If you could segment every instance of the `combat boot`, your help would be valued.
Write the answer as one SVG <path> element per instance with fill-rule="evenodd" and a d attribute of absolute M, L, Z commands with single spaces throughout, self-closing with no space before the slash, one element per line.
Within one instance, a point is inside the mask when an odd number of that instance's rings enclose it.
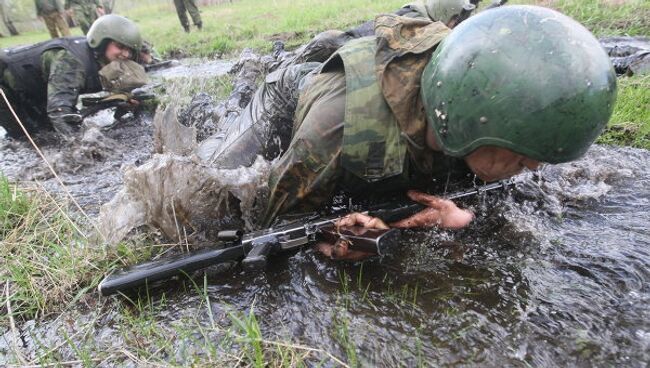
<path fill-rule="evenodd" d="M 186 33 L 190 33 L 190 27 L 188 26 L 183 25 L 184 30 Z"/>
<path fill-rule="evenodd" d="M 197 24 L 196 22 L 196 28 L 197 26 L 198 30 L 202 30 L 202 22 L 198 22 Z"/>

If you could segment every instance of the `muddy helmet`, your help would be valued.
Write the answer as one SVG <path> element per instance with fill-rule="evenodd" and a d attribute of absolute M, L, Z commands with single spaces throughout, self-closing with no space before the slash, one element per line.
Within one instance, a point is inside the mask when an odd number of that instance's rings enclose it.
<path fill-rule="evenodd" d="M 455 28 L 436 50 L 422 75 L 421 93 L 429 125 L 443 151 L 450 156 L 463 157 L 479 147 L 487 145 L 502 147 L 539 161 L 552 163 L 567 162 L 582 156 L 605 127 L 612 113 L 616 97 L 616 77 L 608 56 L 593 35 L 576 21 L 551 9 L 533 6 L 506 6 L 473 16 Z"/>
<path fill-rule="evenodd" d="M 470 11 L 475 10 L 475 5 L 471 4 L 469 0 L 427 0 L 425 3 L 425 8 L 430 18 L 436 21 L 439 21 L 447 25 L 453 17 L 460 15 L 463 10 Z"/>
<path fill-rule="evenodd" d="M 136 24 L 132 21 L 122 16 L 111 14 L 100 16 L 92 25 L 86 36 L 89 46 L 94 49 L 98 48 L 103 45 L 105 40 L 113 40 L 122 44 L 132 49 L 135 56 L 142 47 L 142 38 L 139 30 Z"/>

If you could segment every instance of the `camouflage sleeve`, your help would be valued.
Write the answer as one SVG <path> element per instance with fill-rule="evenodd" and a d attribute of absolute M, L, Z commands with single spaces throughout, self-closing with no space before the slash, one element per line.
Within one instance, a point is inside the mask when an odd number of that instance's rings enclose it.
<path fill-rule="evenodd" d="M 48 116 L 54 113 L 64 111 L 75 111 L 75 107 L 79 93 L 83 87 L 85 82 L 85 70 L 83 65 L 76 57 L 66 50 L 60 49 L 45 51 L 42 56 L 44 76 L 48 80 L 47 89 L 47 110 Z"/>
<path fill-rule="evenodd" d="M 345 77 L 341 71 L 317 75 L 300 97 L 295 117 L 295 126 L 292 141 L 286 153 L 273 165 L 269 181 L 270 195 L 263 225 L 268 226 L 278 215 L 291 211 L 311 211 L 321 206 L 331 198 L 341 174 L 340 169 L 340 155 L 343 136 L 343 125 L 345 105 Z"/>
<path fill-rule="evenodd" d="M 70 0 L 65 0 L 64 7 L 67 11 L 70 8 L 71 4 L 70 5 Z"/>

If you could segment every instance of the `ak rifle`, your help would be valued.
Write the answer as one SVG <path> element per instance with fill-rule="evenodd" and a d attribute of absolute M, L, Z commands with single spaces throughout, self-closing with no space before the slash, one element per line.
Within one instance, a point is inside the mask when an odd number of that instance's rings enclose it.
<path fill-rule="evenodd" d="M 102 110 L 112 108 L 117 108 L 115 118 L 119 119 L 134 107 L 130 102 L 132 100 L 142 102 L 155 99 L 155 95 L 143 89 L 135 89 L 129 93 L 117 93 L 99 97 L 84 97 L 81 99 L 82 107 L 80 114 L 84 119 Z"/>
<path fill-rule="evenodd" d="M 130 290 L 158 281 L 194 272 L 217 264 L 236 261 L 241 262 L 245 270 L 255 270 L 265 267 L 268 256 L 299 249 L 318 240 L 332 241 L 341 238 L 349 242 L 351 249 L 361 250 L 378 255 L 385 254 L 390 246 L 395 243 L 398 233 L 397 229 L 371 229 L 359 227 L 337 227 L 336 223 L 351 212 L 360 212 L 379 218 L 388 223 L 403 219 L 424 209 L 424 205 L 412 201 L 407 203 L 395 202 L 373 206 L 363 211 L 359 211 L 355 208 L 349 208 L 336 214 L 328 216 L 313 215 L 302 220 L 279 226 L 243 234 L 240 230 L 220 231 L 217 238 L 224 243 L 218 249 L 208 248 L 160 260 L 145 263 L 121 270 L 106 277 L 98 286 L 100 294 L 105 296 Z M 471 190 L 453 193 L 444 197 L 451 200 L 472 196 L 500 189 L 504 190 L 519 181 L 516 176 L 511 179 L 476 187 Z"/>

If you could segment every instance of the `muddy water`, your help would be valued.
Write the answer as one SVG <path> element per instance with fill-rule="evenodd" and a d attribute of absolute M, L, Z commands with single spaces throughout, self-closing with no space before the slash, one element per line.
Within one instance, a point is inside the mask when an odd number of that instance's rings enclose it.
<path fill-rule="evenodd" d="M 474 209 L 478 217 L 470 228 L 459 232 L 403 232 L 401 245 L 387 257 L 358 264 L 334 263 L 307 250 L 274 258 L 266 271 L 250 275 L 239 270 L 209 276 L 205 296 L 176 284 L 154 291 L 150 323 L 165 332 L 166 347 L 144 339 L 144 349 L 162 361 L 189 366 L 197 356 L 206 354 L 204 345 L 219 346 L 231 324 L 226 312 L 254 310 L 265 338 L 320 348 L 345 361 L 367 366 L 603 366 L 646 367 L 650 354 L 650 152 L 625 148 L 594 147 L 582 161 L 543 169 L 540 176 L 517 186 L 507 195 L 470 200 L 464 204 Z M 0 335 L 0 365 L 17 361 L 13 343 L 27 360 L 34 361 L 55 351 L 57 361 L 77 361 L 84 352 L 98 358 L 97 366 L 139 366 L 120 351 L 133 351 L 134 336 L 151 327 L 144 324 L 135 333 L 127 322 L 134 311 L 118 307 L 128 303 L 118 298 L 102 299 L 91 293 L 79 306 L 48 320 L 29 321 L 17 326 L 20 337 L 16 342 L 10 330 Z M 113 121 L 110 112 L 94 117 L 95 127 L 87 126 L 85 138 L 64 149 L 44 136 L 40 145 L 78 201 L 93 213 L 121 187 L 121 165 L 138 165 L 151 155 L 151 119 L 133 119 L 106 129 Z M 0 171 L 17 180 L 37 180 L 56 193 L 58 187 L 32 149 L 22 142 L 1 142 Z M 161 78 L 185 78 L 187 72 L 171 69 L 159 72 Z M 307 360 L 315 365 L 323 358 L 326 366 L 337 365 L 324 354 L 314 354 Z M 203 326 L 210 332 L 187 334 L 181 327 Z M 235 347 L 223 344 L 224 353 L 238 354 Z M 227 70 L 222 64 L 214 69 Z"/>
<path fill-rule="evenodd" d="M 582 161 L 545 168 L 540 176 L 518 185 L 511 193 L 470 200 L 465 205 L 474 208 L 478 217 L 469 229 L 457 232 L 403 232 L 400 247 L 387 257 L 358 264 L 333 263 L 309 250 L 274 258 L 265 273 L 247 274 L 238 269 L 209 277 L 205 296 L 175 284 L 162 298 L 159 290 L 153 294 L 153 320 L 172 344 L 156 353 L 162 360 L 183 366 L 205 352 L 206 339 L 218 346 L 224 335 L 216 332 L 183 334 L 178 328 L 190 321 L 198 326 L 231 326 L 225 312 L 254 310 L 266 339 L 292 342 L 323 349 L 346 361 L 356 361 L 362 366 L 553 366 L 646 367 L 650 354 L 650 152 L 626 148 L 593 147 Z M 105 366 L 120 365 L 128 360 L 125 356 L 110 358 L 100 353 L 130 348 L 119 328 L 127 316 L 114 308 L 121 303 L 119 298 L 110 299 L 102 308 L 93 297 L 89 308 L 79 308 L 50 321 L 31 321 L 21 327 L 24 357 L 33 358 L 49 350 L 38 345 L 55 346 L 63 361 L 79 358 L 63 336 L 99 355 Z M 327 361 L 326 366 L 337 365 L 324 354 L 314 354 L 307 362 Z M 8 331 L 0 348 L 6 352 L 11 335 Z M 226 346 L 224 353 L 234 353 Z M 203 303 L 208 298 L 210 309 Z"/>
<path fill-rule="evenodd" d="M 62 144 L 54 133 L 45 133 L 37 137 L 37 143 L 77 202 L 90 214 L 96 214 L 101 204 L 108 202 L 122 186 L 122 173 L 124 165 L 139 165 L 147 160 L 152 154 L 153 138 L 152 117 L 146 114 L 135 116 L 129 115 L 122 121 L 115 121 L 112 110 L 104 110 L 86 120 L 76 140 L 70 144 Z M 50 192 L 61 193 L 62 189 L 47 166 L 29 143 L 25 141 L 11 141 L 3 138 L 5 132 L 0 132 L 0 172 L 12 180 L 37 182 Z M 191 84 L 192 79 L 204 81 L 208 78 L 226 74 L 233 64 L 227 61 L 214 61 L 203 63 L 199 60 L 188 59 L 171 68 L 159 70 L 151 74 L 152 82 L 173 86 L 176 79 L 183 79 L 183 85 Z M 177 97 L 183 92 L 174 89 L 167 92 Z"/>
<path fill-rule="evenodd" d="M 417 365 L 419 355 L 425 363 L 434 365 L 541 366 L 645 366 L 650 359 L 650 172 L 648 151 L 596 147 L 580 162 L 543 170 L 542 179 L 521 184 L 509 197 L 502 200 L 472 203 L 479 215 L 472 228 L 458 233 L 407 232 L 399 250 L 389 257 L 359 265 L 346 265 L 325 260 L 309 251 L 277 259 L 269 271 L 256 277 L 236 275 L 213 281 L 207 290 L 215 311 L 225 304 L 244 309 L 253 304 L 267 336 L 291 337 L 309 345 L 333 350 L 337 356 L 347 356 L 341 335 L 342 325 L 347 325 L 347 333 L 363 366 Z M 181 296 L 175 300 L 176 315 L 205 312 L 192 310 L 199 300 Z"/>

